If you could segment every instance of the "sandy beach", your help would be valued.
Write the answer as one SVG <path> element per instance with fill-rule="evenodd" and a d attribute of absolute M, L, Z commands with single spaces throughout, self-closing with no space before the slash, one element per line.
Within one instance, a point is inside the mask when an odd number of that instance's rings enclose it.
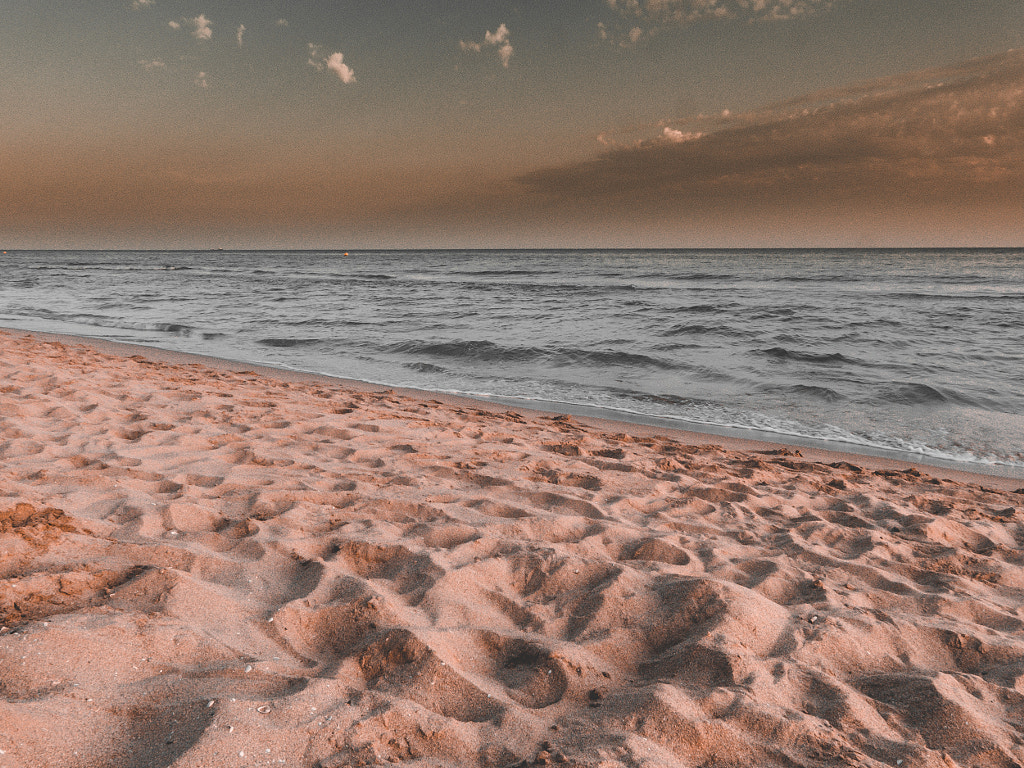
<path fill-rule="evenodd" d="M 0 768 L 204 766 L 585 766 L 589 768 L 792 766 L 1008 767 L 1024 765 L 1024 492 L 1020 481 L 557 415 L 107 344 L 0 331 Z"/>

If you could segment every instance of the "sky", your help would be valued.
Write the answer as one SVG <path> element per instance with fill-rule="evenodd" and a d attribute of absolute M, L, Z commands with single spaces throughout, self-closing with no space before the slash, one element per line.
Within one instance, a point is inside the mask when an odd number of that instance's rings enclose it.
<path fill-rule="evenodd" d="M 101 0 L 0 0 L 0 248 L 361 248 L 1024 246 L 1024 3 L 1019 0 L 404 0 Z"/>

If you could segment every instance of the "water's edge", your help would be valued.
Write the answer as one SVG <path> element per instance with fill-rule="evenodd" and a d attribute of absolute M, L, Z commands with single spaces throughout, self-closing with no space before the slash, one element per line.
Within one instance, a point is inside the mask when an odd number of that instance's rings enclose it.
<path fill-rule="evenodd" d="M 0 332 L 67 344 L 81 344 L 105 353 L 125 357 L 141 355 L 149 359 L 177 364 L 197 363 L 214 369 L 236 371 L 251 371 L 269 378 L 327 383 L 360 390 L 381 391 L 387 390 L 419 399 L 438 399 L 494 409 L 510 409 L 536 415 L 573 415 L 605 431 L 648 434 L 667 434 L 688 443 L 718 443 L 729 449 L 744 450 L 801 449 L 807 459 L 826 462 L 847 461 L 870 469 L 919 468 L 931 475 L 1011 491 L 1020 491 L 1024 473 L 1011 466 L 946 461 L 926 455 L 784 435 L 708 425 L 620 410 L 537 399 L 499 397 L 445 389 L 429 390 L 393 384 L 389 382 L 347 378 L 328 373 L 271 363 L 184 352 L 164 347 L 119 341 L 97 336 L 81 336 L 0 326 Z"/>

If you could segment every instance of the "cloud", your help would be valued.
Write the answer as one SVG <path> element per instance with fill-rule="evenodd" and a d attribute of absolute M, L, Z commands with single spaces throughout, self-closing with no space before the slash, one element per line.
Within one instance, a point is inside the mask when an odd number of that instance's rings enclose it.
<path fill-rule="evenodd" d="M 282 18 L 281 18 L 276 21 L 276 25 L 280 27 L 289 27 L 289 23 L 286 19 Z"/>
<path fill-rule="evenodd" d="M 510 60 L 514 53 L 514 49 L 510 43 L 506 42 L 500 46 L 498 51 L 500 60 L 505 68 L 508 68 Z"/>
<path fill-rule="evenodd" d="M 324 57 L 320 47 L 313 43 L 308 43 L 308 59 L 307 64 L 321 72 L 325 69 Z"/>
<path fill-rule="evenodd" d="M 203 89 L 208 88 L 207 73 L 202 71 L 197 74 L 194 83 L 199 87 Z"/>
<path fill-rule="evenodd" d="M 343 83 L 348 84 L 355 82 L 356 79 L 353 70 L 343 62 L 343 54 L 340 52 L 334 52 L 326 58 L 326 68 L 336 74 Z"/>
<path fill-rule="evenodd" d="M 350 84 L 356 81 L 355 74 L 351 67 L 344 63 L 342 52 L 336 52 L 326 55 L 322 51 L 321 47 L 313 43 L 308 43 L 309 56 L 307 63 L 319 72 L 329 71 L 335 73 L 344 84 Z"/>
<path fill-rule="evenodd" d="M 212 37 L 212 23 L 203 13 L 195 17 L 186 17 L 179 21 L 175 20 L 168 21 L 168 26 L 175 31 L 181 30 L 185 26 L 190 27 L 192 36 L 198 40 L 210 40 Z"/>
<path fill-rule="evenodd" d="M 494 33 L 487 31 L 484 38 L 485 42 L 490 45 L 497 45 L 507 43 L 509 38 L 509 31 L 506 25 L 503 22 Z"/>
<path fill-rule="evenodd" d="M 672 143 L 682 143 L 698 139 L 706 135 L 700 131 L 684 131 L 666 126 L 663 128 L 662 137 L 664 140 Z"/>
<path fill-rule="evenodd" d="M 240 24 L 237 29 L 236 36 L 238 48 L 243 46 L 243 36 L 246 30 L 244 24 Z"/>
<path fill-rule="evenodd" d="M 608 0 L 609 7 L 625 16 L 647 19 L 657 23 L 690 23 L 705 19 L 737 18 L 752 20 L 785 19 L 792 18 L 831 8 L 836 0 Z"/>
<path fill-rule="evenodd" d="M 212 24 L 203 14 L 188 20 L 193 28 L 192 36 L 199 40 L 210 40 L 212 37 Z"/>
<path fill-rule="evenodd" d="M 687 218 L 729 211 L 738 217 L 755 212 L 792 216 L 794 212 L 828 212 L 839 218 L 872 210 L 879 218 L 900 211 L 953 211 L 962 219 L 965 211 L 1000 211 L 1024 198 L 1024 50 L 995 57 L 811 94 L 753 112 L 669 121 L 646 128 L 606 132 L 598 138 L 610 149 L 588 161 L 541 170 L 521 176 L 519 182 L 540 208 L 630 212 L 634 215 Z"/>
<path fill-rule="evenodd" d="M 139 65 L 149 71 L 166 68 L 165 62 L 155 59 L 153 60 L 139 60 Z"/>
<path fill-rule="evenodd" d="M 496 47 L 498 55 L 503 67 L 508 68 L 510 60 L 514 54 L 514 49 L 510 41 L 510 33 L 506 24 L 502 23 L 494 32 L 485 31 L 483 42 L 460 40 L 460 48 L 463 52 L 480 53 L 484 47 Z"/>
<path fill-rule="evenodd" d="M 138 10 L 155 6 L 155 0 L 133 0 L 131 7 L 134 10 Z"/>

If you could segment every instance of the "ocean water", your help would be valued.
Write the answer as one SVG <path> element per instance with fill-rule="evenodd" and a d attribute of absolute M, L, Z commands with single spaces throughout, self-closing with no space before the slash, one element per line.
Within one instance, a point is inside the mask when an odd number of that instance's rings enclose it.
<path fill-rule="evenodd" d="M 1024 478 L 1024 250 L 646 251 L 191 252 L 11 252 L 0 255 L 0 325 L 125 341 L 388 384 L 482 396 L 552 410 L 573 411 L 864 453 L 873 453 Z"/>

